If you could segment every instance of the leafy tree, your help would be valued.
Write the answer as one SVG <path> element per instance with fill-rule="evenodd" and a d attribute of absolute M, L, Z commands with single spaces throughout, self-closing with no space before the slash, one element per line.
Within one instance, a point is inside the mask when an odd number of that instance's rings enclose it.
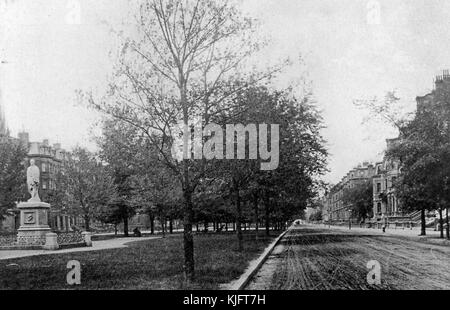
<path fill-rule="evenodd" d="M 319 210 L 317 210 L 310 215 L 309 220 L 309 221 L 313 222 L 317 222 L 322 221 L 322 212 L 319 208 Z"/>
<path fill-rule="evenodd" d="M 174 219 L 180 218 L 180 207 L 182 204 L 182 193 L 180 184 L 173 172 L 157 160 L 148 160 L 146 166 L 138 172 L 132 177 L 132 195 L 136 205 L 140 206 L 150 217 L 155 216 L 161 224 L 163 235 L 166 233 L 166 222 L 168 218 L 171 224 Z"/>
<path fill-rule="evenodd" d="M 349 207 L 351 211 L 352 216 L 356 216 L 359 221 L 365 221 L 368 216 L 369 218 L 373 208 L 373 184 L 371 180 L 367 180 L 361 183 L 357 183 L 355 187 L 351 188 L 345 189 L 343 195 L 343 204 Z"/>
<path fill-rule="evenodd" d="M 229 197 L 235 207 L 237 232 L 239 243 L 239 250 L 243 249 L 241 226 L 245 213 L 249 214 L 248 207 L 250 201 L 253 205 L 255 222 L 258 222 L 260 201 L 265 205 L 266 233 L 268 233 L 271 220 L 277 228 L 282 228 L 284 224 L 302 209 L 306 207 L 308 199 L 314 197 L 316 182 L 313 178 L 323 172 L 326 158 L 326 151 L 323 147 L 323 141 L 320 135 L 321 123 L 320 115 L 315 111 L 314 105 L 306 97 L 299 101 L 293 95 L 291 89 L 275 91 L 262 86 L 248 88 L 235 98 L 234 107 L 213 120 L 223 126 L 230 123 L 252 126 L 252 124 L 276 124 L 279 128 L 279 137 L 273 136 L 276 141 L 276 146 L 280 153 L 275 155 L 279 160 L 273 170 L 267 171 L 261 171 L 262 160 L 260 155 L 257 160 L 229 160 L 215 165 L 218 169 L 221 178 L 229 191 Z M 253 141 L 246 138 L 245 143 L 246 150 Z M 273 133 L 269 131 L 269 140 L 272 140 Z M 237 149 L 237 140 L 235 139 L 233 148 Z"/>
<path fill-rule="evenodd" d="M 322 120 L 313 103 L 310 94 L 299 99 L 292 95 L 291 90 L 275 92 L 269 105 L 258 112 L 269 116 L 270 123 L 280 124 L 280 146 L 279 165 L 277 169 L 272 171 L 261 171 L 257 179 L 261 191 L 261 195 L 265 208 L 266 231 L 267 235 L 269 231 L 270 213 L 277 209 L 283 215 L 278 220 L 282 223 L 291 220 L 300 213 L 300 209 L 305 209 L 310 199 L 316 196 L 320 185 L 316 177 L 325 172 L 327 152 L 324 146 L 324 141 L 320 133 L 322 126 Z"/>
<path fill-rule="evenodd" d="M 90 231 L 90 222 L 96 215 L 98 208 L 108 204 L 116 198 L 116 188 L 114 185 L 112 177 L 106 167 L 98 160 L 94 154 L 83 148 L 77 147 L 72 152 L 70 157 L 67 161 L 63 170 L 65 179 L 67 198 L 70 208 L 68 211 L 83 217 L 85 224 L 85 229 Z"/>
<path fill-rule="evenodd" d="M 26 150 L 22 146 L 22 145 L 6 137 L 0 137 L 1 141 L 0 142 L 0 219 L 2 219 L 8 209 L 15 207 L 17 202 L 24 199 L 24 195 L 27 191 L 26 182 L 26 177 L 24 161 L 27 154 Z"/>
<path fill-rule="evenodd" d="M 393 149 L 389 152 L 389 156 L 399 158 L 402 164 L 402 177 L 399 186 L 399 193 L 406 207 L 411 209 L 415 206 L 422 209 L 422 234 L 425 234 L 424 215 L 424 210 L 437 209 L 440 216 L 441 238 L 444 238 L 443 227 L 443 218 L 442 214 L 444 210 L 448 213 L 448 206 L 450 202 L 450 171 L 448 164 L 450 157 L 450 93 L 446 90 L 435 90 L 433 102 L 426 106 L 419 108 L 414 119 L 403 127 L 401 139 Z M 450 237 L 448 229 L 446 237 Z"/>
<path fill-rule="evenodd" d="M 117 227 L 123 220 L 123 219 L 117 207 L 114 203 L 114 200 L 109 203 L 104 205 L 99 206 L 96 211 L 95 214 L 95 219 L 101 222 L 106 224 L 110 224 L 114 225 L 115 231 L 116 236 L 117 234 Z"/>
<path fill-rule="evenodd" d="M 138 200 L 135 196 L 137 192 L 135 188 L 136 184 L 135 176 L 139 174 L 141 175 L 144 170 L 144 165 L 147 165 L 152 156 L 151 150 L 148 146 L 145 139 L 136 128 L 126 123 L 104 119 L 102 125 L 102 135 L 97 138 L 97 144 L 100 148 L 99 157 L 108 165 L 108 169 L 114 182 L 116 189 L 115 199 L 110 202 L 108 212 L 114 220 L 120 219 L 123 224 L 125 237 L 129 235 L 128 226 L 129 218 L 133 216 L 138 208 L 144 208 L 148 205 L 142 200 Z"/>

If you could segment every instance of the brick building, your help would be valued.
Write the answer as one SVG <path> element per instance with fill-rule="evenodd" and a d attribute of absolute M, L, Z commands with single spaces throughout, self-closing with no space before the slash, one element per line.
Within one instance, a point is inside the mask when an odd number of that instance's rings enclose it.
<path fill-rule="evenodd" d="M 325 212 L 329 221 L 348 221 L 351 215 L 349 210 L 351 206 L 344 204 L 343 198 L 344 196 L 344 191 L 347 189 L 353 188 L 358 185 L 371 179 L 375 173 L 375 168 L 373 164 L 365 162 L 357 167 L 349 171 L 342 179 L 338 184 L 332 187 L 325 197 L 325 207 L 324 205 Z"/>

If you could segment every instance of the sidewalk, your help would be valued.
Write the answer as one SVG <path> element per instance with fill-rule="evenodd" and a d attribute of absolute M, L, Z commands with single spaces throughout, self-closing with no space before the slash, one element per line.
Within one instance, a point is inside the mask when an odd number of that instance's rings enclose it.
<path fill-rule="evenodd" d="M 30 257 L 28 256 L 46 255 L 59 254 L 77 252 L 95 251 L 102 250 L 120 248 L 126 248 L 128 243 L 136 241 L 142 241 L 155 239 L 159 239 L 161 237 L 143 237 L 141 238 L 120 238 L 98 241 L 92 241 L 92 247 L 86 247 L 67 249 L 53 251 L 39 250 L 14 250 L 0 251 L 0 260 L 4 260 L 13 258 Z"/>
<path fill-rule="evenodd" d="M 91 236 L 101 236 L 99 237 L 106 236 L 113 236 L 117 234 L 114 232 L 104 232 L 102 233 L 95 233 Z M 152 231 L 148 230 L 144 230 L 140 233 L 150 235 Z M 173 229 L 173 233 L 176 233 L 183 232 L 183 229 Z M 160 234 L 163 232 L 160 230 L 156 230 L 155 229 L 154 234 Z M 118 231 L 117 235 L 123 235 L 123 231 Z M 133 234 L 132 230 L 131 232 L 130 230 L 129 235 L 132 236 Z M 169 232 L 166 232 L 166 234 L 169 234 Z"/>
<path fill-rule="evenodd" d="M 361 228 L 357 226 L 352 226 L 352 230 L 349 230 L 348 226 L 331 226 L 331 229 L 337 229 L 343 231 L 352 232 L 356 232 L 371 233 L 376 235 L 391 236 L 397 236 L 406 237 L 413 240 L 418 241 L 427 242 L 435 244 L 446 245 L 450 245 L 450 241 L 446 239 L 440 239 L 440 232 L 432 229 L 426 229 L 426 236 L 420 236 L 420 228 L 406 229 L 387 229 L 384 234 L 381 229 L 369 228 Z M 327 228 L 330 226 L 321 224 L 323 225 L 317 225 L 322 228 Z M 445 237 L 445 230 L 444 235 Z"/>

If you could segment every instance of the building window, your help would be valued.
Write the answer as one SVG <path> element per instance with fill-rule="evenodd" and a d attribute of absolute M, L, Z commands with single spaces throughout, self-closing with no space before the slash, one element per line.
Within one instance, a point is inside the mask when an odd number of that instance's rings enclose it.
<path fill-rule="evenodd" d="M 42 183 L 42 189 L 45 190 L 47 189 L 47 182 L 45 181 L 43 182 Z"/>
<path fill-rule="evenodd" d="M 42 163 L 42 172 L 47 172 L 48 170 L 48 164 L 46 163 Z"/>
<path fill-rule="evenodd" d="M 379 201 L 377 204 L 377 213 L 382 213 L 381 210 L 381 204 Z"/>
<path fill-rule="evenodd" d="M 377 193 L 380 193 L 381 191 L 381 183 L 377 183 Z"/>

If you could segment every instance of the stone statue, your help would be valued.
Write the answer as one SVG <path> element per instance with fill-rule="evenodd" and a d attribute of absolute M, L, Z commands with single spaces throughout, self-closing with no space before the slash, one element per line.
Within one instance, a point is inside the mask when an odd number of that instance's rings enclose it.
<path fill-rule="evenodd" d="M 40 176 L 40 172 L 39 168 L 35 165 L 35 160 L 31 158 L 30 163 L 30 167 L 28 167 L 27 172 L 27 183 L 29 191 L 29 192 L 31 194 L 31 198 L 27 201 L 32 202 L 40 202 L 39 193 Z"/>

